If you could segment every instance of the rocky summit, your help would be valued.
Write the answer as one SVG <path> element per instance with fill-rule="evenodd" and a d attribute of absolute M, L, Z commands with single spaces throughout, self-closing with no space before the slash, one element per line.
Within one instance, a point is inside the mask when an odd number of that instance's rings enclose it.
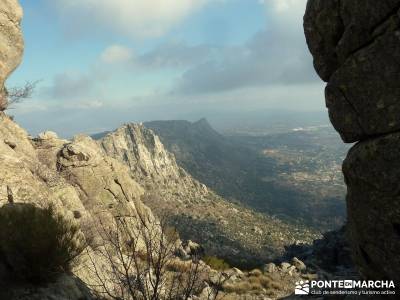
<path fill-rule="evenodd" d="M 314 57 L 314 66 L 321 78 L 327 82 L 326 93 L 326 102 L 332 123 L 345 142 L 358 142 L 349 152 L 343 166 L 344 173 L 348 189 L 347 200 L 349 238 L 351 242 L 353 256 L 362 274 L 368 279 L 385 279 L 400 280 L 399 234 L 400 206 L 397 183 L 400 178 L 398 171 L 400 142 L 399 138 L 400 122 L 399 88 L 400 74 L 399 56 L 400 50 L 400 0 L 376 1 L 346 0 L 309 0 L 304 18 L 304 28 L 309 48 Z"/>
<path fill-rule="evenodd" d="M 165 149 L 158 136 L 151 131 L 140 124 L 127 124 L 108 134 L 100 140 L 98 142 L 104 151 L 109 155 L 128 165 L 134 178 L 149 190 L 156 190 L 162 192 L 160 196 L 170 197 L 173 193 L 188 202 L 200 200 L 209 194 L 207 187 L 203 184 L 195 180 L 182 168 L 178 166 L 174 156 Z"/>
<path fill-rule="evenodd" d="M 295 225 L 282 221 L 275 217 L 255 212 L 247 208 L 230 202 L 219 196 L 209 188 L 195 179 L 181 167 L 177 163 L 174 155 L 166 149 L 156 134 L 142 124 L 129 123 L 103 136 L 97 141 L 106 154 L 118 160 L 129 167 L 133 178 L 143 186 L 145 191 L 141 200 L 147 205 L 160 217 L 176 228 L 183 239 L 196 241 L 202 245 L 208 255 L 214 255 L 225 259 L 234 265 L 246 267 L 259 265 L 260 261 L 265 262 L 276 259 L 282 256 L 286 246 L 296 243 L 309 243 L 320 236 L 318 232 L 305 226 Z"/>

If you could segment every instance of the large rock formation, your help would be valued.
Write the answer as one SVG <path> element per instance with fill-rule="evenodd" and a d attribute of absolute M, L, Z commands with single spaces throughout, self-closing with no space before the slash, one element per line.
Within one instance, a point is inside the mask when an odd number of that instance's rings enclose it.
<path fill-rule="evenodd" d="M 20 26 L 22 11 L 17 0 L 5 0 L 0 2 L 0 163 L 1 167 L 0 178 L 0 207 L 8 202 L 17 203 L 32 203 L 41 207 L 52 204 L 64 217 L 80 224 L 84 235 L 94 239 L 99 238 L 94 227 L 100 217 L 104 223 L 116 217 L 121 218 L 129 217 L 130 222 L 140 217 L 140 222 L 157 223 L 151 212 L 140 200 L 144 192 L 143 188 L 129 175 L 129 169 L 118 161 L 107 156 L 102 150 L 92 139 L 82 136 L 76 137 L 72 142 L 60 139 L 53 133 L 49 132 L 42 134 L 37 138 L 33 139 L 9 117 L 3 112 L 7 107 L 7 93 L 3 83 L 20 62 L 23 50 L 23 41 Z M 10 291 L 10 283 L 5 283 L 7 276 L 4 272 L 0 272 L 0 282 L 1 298 L 13 299 L 19 292 L 24 293 L 24 287 L 16 287 Z M 93 282 L 93 277 L 89 270 L 83 267 L 87 258 L 82 256 L 82 265 L 73 271 L 85 282 Z M 50 294 L 51 286 L 48 291 L 35 291 L 29 294 L 31 298 L 45 299 L 44 294 Z M 82 285 L 71 277 L 62 281 L 68 285 Z M 59 293 L 57 297 L 61 299 L 74 299 L 73 292 L 64 297 Z M 101 260 L 93 256 L 94 264 L 102 264 Z M 75 293 L 77 299 L 86 299 L 86 296 Z M 0 270 L 2 270 L 2 264 L 0 260 Z M 15 295 L 7 292 L 17 292 Z"/>
<path fill-rule="evenodd" d="M 165 149 L 158 136 L 151 131 L 140 124 L 133 124 L 131 123 L 123 126 L 99 140 L 99 144 L 107 154 L 119 160 L 129 167 L 134 178 L 149 190 L 157 190 L 158 196 L 170 198 L 172 194 L 175 195 L 175 199 L 182 198 L 189 202 L 198 200 L 200 201 L 209 194 L 207 187 L 194 179 L 182 168 L 178 166 L 174 156 Z"/>
<path fill-rule="evenodd" d="M 399 167 L 400 163 L 400 87 L 400 0 L 387 0 L 383 1 L 369 0 L 309 0 L 304 20 L 305 33 L 310 50 L 314 57 L 314 66 L 321 78 L 328 83 L 326 89 L 326 102 L 332 123 L 345 142 L 359 142 L 350 151 L 344 163 L 343 169 L 348 189 L 347 201 L 349 233 L 354 259 L 363 275 L 368 278 L 400 280 L 400 203 L 398 183 L 400 179 Z"/>
<path fill-rule="evenodd" d="M 3 111 L 7 107 L 6 92 L 4 86 L 4 82 L 12 71 L 18 66 L 21 61 L 23 50 L 23 40 L 20 23 L 22 18 L 22 10 L 17 0 L 2 0 L 0 4 L 0 111 Z"/>
<path fill-rule="evenodd" d="M 121 162 L 129 167 L 133 178 L 145 188 L 145 194 L 142 198 L 143 202 L 151 208 L 153 212 L 167 219 L 169 224 L 175 226 L 183 239 L 190 239 L 200 243 L 205 249 L 207 253 L 221 257 L 237 265 L 243 264 L 247 267 L 252 264 L 258 265 L 260 261 L 267 261 L 281 256 L 284 250 L 284 246 L 301 241 L 310 242 L 319 235 L 304 226 L 296 228 L 292 225 L 281 221 L 276 218 L 257 213 L 229 202 L 219 196 L 195 179 L 177 164 L 174 154 L 165 149 L 158 136 L 151 130 L 140 124 L 125 124 L 116 130 L 107 134 L 97 141 L 105 153 Z"/>
<path fill-rule="evenodd" d="M 87 241 L 102 238 L 97 233 L 99 219 L 105 227 L 116 217 L 139 223 L 143 220 L 148 224 L 157 224 L 152 212 L 141 202 L 140 198 L 144 192 L 143 188 L 131 177 L 129 169 L 118 161 L 106 155 L 94 140 L 85 136 L 78 136 L 72 141 L 59 139 L 54 133 L 41 134 L 38 138 L 33 139 L 21 128 L 1 111 L 0 116 L 0 162 L 1 166 L 0 179 L 0 207 L 8 202 L 11 191 L 14 203 L 32 203 L 40 207 L 44 207 L 52 203 L 64 217 L 80 224 Z M 83 255 L 79 266 L 74 271 L 77 276 L 85 282 L 95 284 L 90 268 L 86 265 L 87 257 Z M 93 257 L 95 264 L 103 265 L 101 258 Z M 92 248 L 97 244 L 90 244 Z"/>

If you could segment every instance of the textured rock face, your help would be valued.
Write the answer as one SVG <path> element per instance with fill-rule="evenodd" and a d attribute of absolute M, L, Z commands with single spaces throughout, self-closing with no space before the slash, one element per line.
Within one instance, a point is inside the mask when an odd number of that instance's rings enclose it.
<path fill-rule="evenodd" d="M 323 80 L 328 82 L 326 93 L 326 102 L 333 124 L 346 142 L 354 142 L 372 135 L 382 134 L 395 131 L 400 129 L 400 105 L 397 100 L 400 96 L 400 90 L 398 84 L 400 77 L 398 62 L 400 58 L 400 20 L 397 12 L 400 7 L 400 1 L 396 0 L 387 1 L 357 0 L 348 1 L 328 0 L 309 0 L 304 21 L 305 31 L 309 47 L 314 57 L 314 64 L 317 71 Z"/>
<path fill-rule="evenodd" d="M 53 133 L 42 134 L 37 138 L 32 140 L 29 135 L 1 111 L 0 116 L 0 207 L 8 202 L 8 191 L 11 190 L 15 203 L 33 203 L 39 206 L 45 206 L 49 203 L 54 204 L 57 210 L 72 221 L 80 223 L 82 230 L 86 237 L 96 240 L 96 224 L 100 218 L 106 227 L 108 222 L 114 217 L 122 218 L 129 217 L 129 222 L 136 222 L 138 217 L 150 224 L 156 222 L 151 211 L 141 202 L 140 198 L 144 192 L 142 187 L 131 177 L 129 169 L 115 159 L 108 157 L 94 141 L 88 137 L 78 136 L 72 141 L 61 140 Z M 87 258 L 83 255 L 79 266 L 74 273 L 85 282 L 96 284 L 92 281 L 94 276 L 86 266 Z M 101 258 L 93 256 L 95 263 L 99 265 L 103 265 Z"/>
<path fill-rule="evenodd" d="M 148 189 L 157 190 L 162 196 L 170 198 L 172 194 L 183 196 L 189 201 L 195 199 L 199 200 L 210 194 L 206 186 L 195 180 L 183 169 L 177 165 L 175 157 L 165 149 L 158 136 L 150 130 L 139 124 L 128 124 L 107 135 L 99 141 L 99 144 L 108 155 L 117 159 L 129 167 L 134 178 Z"/>
<path fill-rule="evenodd" d="M 22 10 L 17 0 L 2 0 L 0 4 L 0 111 L 4 110 L 7 106 L 6 93 L 4 86 L 5 81 L 9 75 L 19 64 L 21 60 L 24 46 L 23 45 L 23 39 L 20 24 L 22 17 Z"/>
<path fill-rule="evenodd" d="M 362 273 L 369 278 L 386 278 L 400 281 L 400 259 L 399 253 L 400 245 L 400 188 L 399 184 L 400 174 L 400 133 L 395 133 L 359 143 L 351 149 L 344 163 L 343 168 L 348 186 L 348 210 L 349 232 L 353 246 L 354 258 Z"/>
<path fill-rule="evenodd" d="M 265 216 L 245 208 L 233 204 L 218 196 L 204 185 L 195 179 L 176 163 L 174 154 L 165 149 L 158 136 L 151 130 L 140 124 L 127 124 L 108 134 L 97 141 L 106 154 L 129 166 L 131 176 L 145 188 L 145 194 L 142 198 L 143 202 L 151 208 L 154 213 L 166 218 L 169 224 L 177 228 L 180 235 L 183 239 L 191 239 L 201 244 L 208 254 L 224 258 L 236 263 L 248 262 L 257 264 L 261 261 L 267 261 L 282 255 L 285 245 L 294 243 L 298 240 L 309 242 L 319 235 L 304 228 L 296 228 L 296 230 L 291 226 L 272 217 Z"/>
<path fill-rule="evenodd" d="M 400 161 L 400 101 L 400 63 L 400 0 L 375 1 L 371 0 L 309 0 L 304 20 L 304 27 L 308 45 L 314 57 L 314 65 L 321 78 L 327 82 L 326 93 L 326 102 L 332 123 L 345 142 L 360 142 L 351 149 L 344 163 L 343 169 L 348 187 L 347 203 L 348 209 L 348 226 L 354 259 L 365 277 L 379 279 L 385 278 L 399 280 L 400 264 L 398 253 L 400 238 L 400 207 L 398 183 L 400 179 L 399 167 Z"/>

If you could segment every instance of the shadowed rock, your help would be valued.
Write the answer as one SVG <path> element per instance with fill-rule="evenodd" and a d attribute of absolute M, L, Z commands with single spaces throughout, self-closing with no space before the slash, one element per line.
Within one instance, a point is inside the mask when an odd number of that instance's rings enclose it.
<path fill-rule="evenodd" d="M 367 278 L 400 280 L 400 260 L 398 255 L 400 243 L 400 203 L 399 199 L 400 161 L 400 87 L 400 0 L 377 1 L 373 0 L 309 0 L 304 20 L 304 28 L 309 48 L 314 58 L 315 69 L 322 79 L 327 82 L 326 93 L 326 103 L 332 123 L 345 142 L 360 142 L 351 149 L 343 165 L 343 169 L 348 187 L 347 203 L 348 211 L 348 227 L 353 256 L 362 274 Z"/>

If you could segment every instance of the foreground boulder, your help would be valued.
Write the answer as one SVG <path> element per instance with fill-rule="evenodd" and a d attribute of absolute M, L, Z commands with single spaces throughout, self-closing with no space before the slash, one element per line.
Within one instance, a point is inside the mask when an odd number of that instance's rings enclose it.
<path fill-rule="evenodd" d="M 6 91 L 4 87 L 4 82 L 10 74 L 21 62 L 24 45 L 20 23 L 22 18 L 22 10 L 17 0 L 2 0 L 0 4 L 0 111 L 3 111 L 7 106 Z"/>
<path fill-rule="evenodd" d="M 400 243 L 400 205 L 398 187 L 400 176 L 399 168 L 400 130 L 400 91 L 399 87 L 400 77 L 400 0 L 375 1 L 369 0 L 309 0 L 304 20 L 304 28 L 309 48 L 314 58 L 315 69 L 322 79 L 327 82 L 326 93 L 326 103 L 332 123 L 345 142 L 361 142 L 351 149 L 345 161 L 343 169 L 348 189 L 347 201 L 349 238 L 351 243 L 353 256 L 363 276 L 372 279 L 385 279 L 400 280 L 400 260 L 398 254 Z"/>
<path fill-rule="evenodd" d="M 378 279 L 387 278 L 399 281 L 400 259 L 399 253 L 400 245 L 400 187 L 398 183 L 400 178 L 400 133 L 394 133 L 360 143 L 353 147 L 344 163 L 343 168 L 349 188 L 348 195 L 348 210 L 349 232 L 353 246 L 354 258 L 362 273 L 369 278 L 374 278 Z"/>

